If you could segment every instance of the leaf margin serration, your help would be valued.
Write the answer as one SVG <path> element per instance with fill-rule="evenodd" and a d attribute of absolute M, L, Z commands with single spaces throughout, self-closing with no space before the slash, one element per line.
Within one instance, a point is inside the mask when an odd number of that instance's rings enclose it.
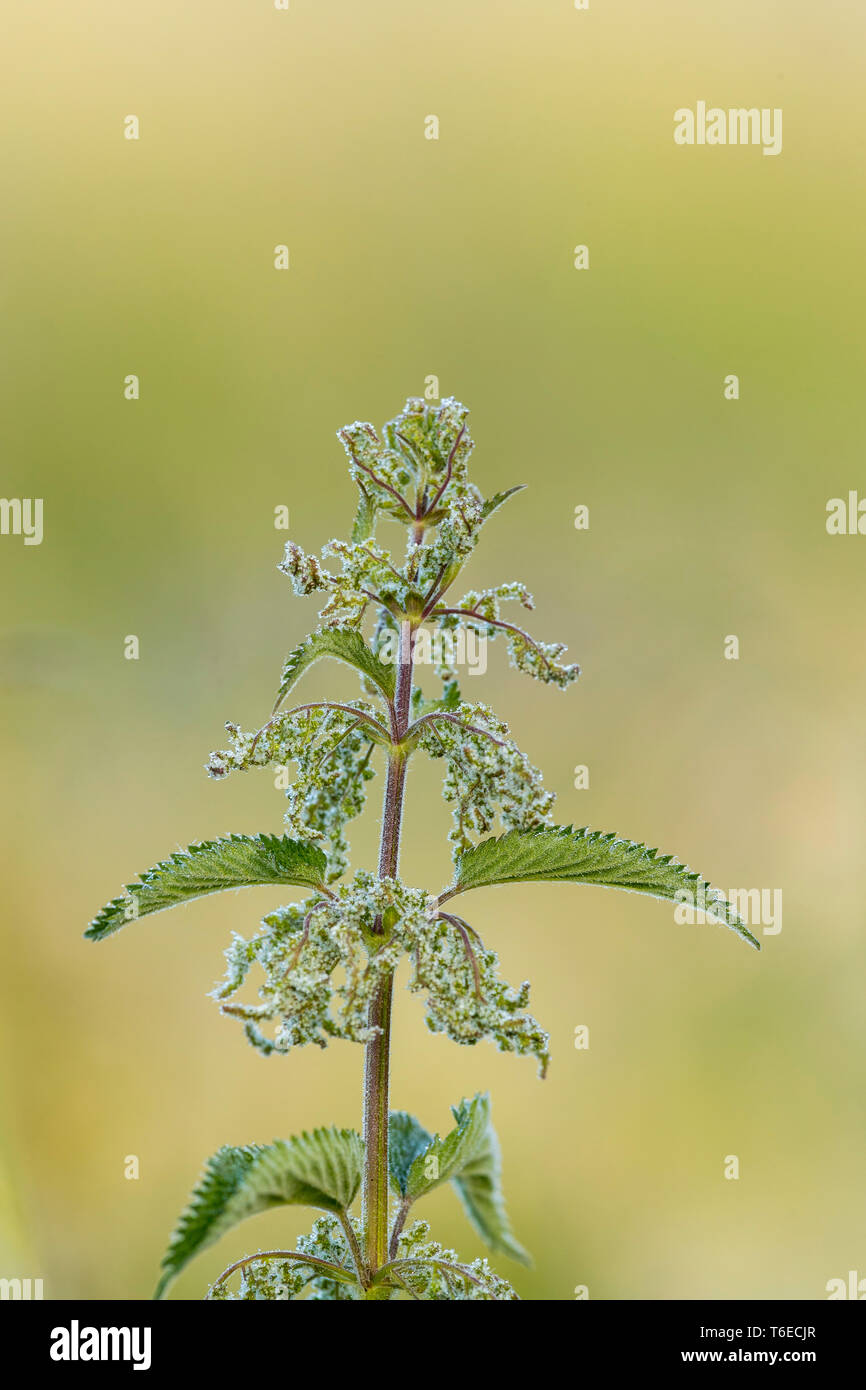
<path fill-rule="evenodd" d="M 491 837 L 464 851 L 457 862 L 453 884 L 440 895 L 440 902 L 476 887 L 522 882 L 575 882 L 639 893 L 666 901 L 685 902 L 690 900 L 676 897 L 677 893 L 689 893 L 691 903 L 759 951 L 762 947 L 723 893 L 674 855 L 660 855 L 658 849 L 611 832 L 595 831 L 586 826 L 575 830 L 573 826 L 539 826 L 528 830 L 512 829 L 497 837 Z M 538 859 L 535 865 L 526 862 L 528 851 L 537 850 L 539 845 L 552 849 L 603 846 L 612 849 L 621 845 L 624 862 L 619 867 L 650 872 L 643 881 L 634 873 L 621 872 L 616 876 L 603 867 L 569 872 L 564 857 L 558 868 L 547 858 Z M 491 876 L 482 876 L 483 870 L 498 863 Z"/>
<path fill-rule="evenodd" d="M 142 917 L 180 905 L 211 893 L 246 887 L 282 884 L 318 889 L 322 887 L 327 864 L 324 853 L 314 843 L 262 832 L 253 836 L 233 834 L 215 839 L 194 842 L 140 873 L 137 882 L 125 885 L 123 896 L 111 899 L 90 923 L 83 936 L 90 940 L 102 940 Z M 216 873 L 220 851 L 233 852 L 241 848 L 254 851 L 247 872 L 233 875 Z M 189 878 L 190 871 L 201 870 L 209 856 L 215 870 L 211 877 Z M 194 885 L 192 891 L 182 891 L 183 882 Z M 230 865 L 232 854 L 227 852 L 223 866 Z M 171 899 L 160 901 L 160 890 Z M 285 861 L 295 859 L 292 867 Z M 157 899 L 151 905 L 147 898 Z"/>
<path fill-rule="evenodd" d="M 393 700 L 396 686 L 396 675 L 394 666 L 381 661 L 367 644 L 359 630 L 351 627 L 336 626 L 321 628 L 311 633 L 288 653 L 283 664 L 279 688 L 273 708 L 274 714 L 279 709 L 288 694 L 303 674 L 318 660 L 330 657 L 351 666 L 377 686 L 386 699 Z"/>

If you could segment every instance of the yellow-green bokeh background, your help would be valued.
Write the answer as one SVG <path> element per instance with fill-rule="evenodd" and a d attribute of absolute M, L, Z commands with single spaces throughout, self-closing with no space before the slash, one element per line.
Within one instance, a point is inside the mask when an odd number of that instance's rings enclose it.
<path fill-rule="evenodd" d="M 217 1147 L 359 1118 L 361 1049 L 345 1044 L 264 1062 L 207 998 L 232 928 L 248 931 L 280 895 L 264 890 L 196 903 L 95 948 L 80 937 L 90 915 L 137 871 L 199 836 L 279 828 L 283 804 L 267 775 L 209 783 L 202 768 L 228 717 L 253 725 L 269 710 L 281 658 L 315 618 L 275 569 L 285 537 L 273 529 L 273 507 L 291 506 L 291 535 L 311 549 L 348 525 L 354 503 L 334 431 L 349 419 L 388 419 L 431 373 L 472 407 L 476 479 L 487 492 L 524 480 L 532 488 L 497 517 L 472 565 L 473 584 L 520 577 L 536 592 L 538 635 L 566 640 L 585 674 L 566 696 L 516 675 L 495 647 L 484 689 L 559 794 L 559 820 L 617 830 L 678 853 L 723 886 L 783 888 L 784 928 L 758 957 L 721 929 L 676 926 L 667 905 L 594 889 L 529 886 L 477 895 L 471 918 L 500 953 L 509 979 L 532 978 L 535 1011 L 553 1032 L 554 1065 L 541 1085 L 530 1062 L 428 1035 L 419 1001 L 401 992 L 395 1024 L 394 1103 L 442 1129 L 451 1101 L 490 1087 L 515 1228 L 537 1259 L 515 1282 L 526 1298 L 569 1299 L 579 1283 L 595 1298 L 824 1297 L 826 1280 L 866 1266 L 863 1226 L 863 840 L 865 539 L 825 534 L 825 501 L 866 484 L 863 467 L 864 14 L 844 0 L 596 0 L 581 14 L 566 0 L 293 0 L 287 14 L 263 0 L 49 2 L 7 14 L 4 265 L 3 494 L 46 499 L 42 547 L 2 538 L 3 872 L 1 1274 L 44 1277 L 46 1297 L 147 1297 L 168 1232 L 203 1159 Z M 699 101 L 784 109 L 784 150 L 677 148 L 672 111 Z M 403 873 L 436 889 L 448 874 L 445 809 L 430 771 L 410 781 Z M 230 1259 L 303 1230 L 307 1216 L 286 1211 L 230 1235 L 180 1280 L 175 1296 L 194 1298 Z M 482 1251 L 449 1190 L 427 1203 L 439 1236 L 470 1257 Z M 354 837 L 359 863 L 371 863 L 377 805 Z M 309 691 L 352 691 L 348 672 L 310 675 Z M 125 374 L 141 375 L 141 401 L 123 401 Z M 591 271 L 572 269 L 574 244 L 590 245 Z M 290 245 L 291 271 L 272 269 L 274 245 Z M 740 402 L 723 400 L 724 375 L 741 376 Z M 591 767 L 591 790 L 572 789 L 576 763 Z M 740 662 L 722 659 L 726 634 L 740 636 Z M 590 531 L 573 530 L 575 504 L 590 506 Z M 122 659 L 128 633 L 140 636 L 141 661 Z M 121 138 L 128 113 L 141 120 L 140 142 Z M 741 1180 L 724 1181 L 725 1155 L 739 1155 Z M 590 1026 L 590 1051 L 573 1049 L 575 1025 Z M 140 1156 L 140 1181 L 123 1179 L 125 1155 Z M 439 142 L 422 138 L 428 113 L 442 122 Z"/>

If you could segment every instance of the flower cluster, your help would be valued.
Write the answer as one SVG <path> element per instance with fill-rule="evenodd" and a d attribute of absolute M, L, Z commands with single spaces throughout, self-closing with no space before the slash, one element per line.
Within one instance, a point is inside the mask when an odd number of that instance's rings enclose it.
<path fill-rule="evenodd" d="M 411 591 L 411 583 L 408 575 L 392 564 L 390 554 L 371 539 L 360 542 L 332 539 L 323 548 L 323 555 L 336 557 L 341 561 L 342 573 L 332 578 L 331 594 L 320 615 L 325 625 L 355 625 L 360 623 L 369 604 L 374 601 L 387 610 L 400 612 L 406 607 Z"/>
<path fill-rule="evenodd" d="M 265 1055 L 312 1043 L 324 1047 L 329 1036 L 340 1036 L 339 1025 L 334 1023 L 330 1014 L 333 991 L 331 976 L 341 960 L 339 948 L 316 917 L 314 900 L 309 907 L 296 905 L 284 906 L 263 919 L 264 932 L 248 941 L 236 932 L 225 954 L 227 965 L 225 980 L 211 992 L 222 1005 L 222 1012 L 244 1021 L 246 1035 L 251 1044 Z M 229 1003 L 256 964 L 261 967 L 265 978 L 259 990 L 260 1004 Z M 261 1025 L 274 1019 L 280 1020 L 273 1038 L 264 1034 Z"/>
<path fill-rule="evenodd" d="M 457 1043 L 470 1045 L 489 1037 L 502 1051 L 536 1055 L 543 1075 L 548 1059 L 548 1037 L 527 1011 L 529 984 L 514 989 L 498 977 L 498 959 L 462 919 L 439 913 L 436 898 L 393 879 L 378 879 L 361 870 L 350 883 L 340 885 L 331 896 L 281 908 L 263 919 L 263 932 L 248 941 L 236 933 L 226 953 L 226 978 L 212 991 L 225 1013 L 243 1021 L 248 1041 L 266 1056 L 311 1043 L 323 1047 L 331 1038 L 367 1043 L 376 1032 L 368 1024 L 369 1004 L 378 985 L 395 970 L 405 955 L 415 966 L 408 988 L 426 994 L 427 1022 L 432 1032 L 444 1032 Z M 233 1002 L 255 965 L 265 974 L 257 1003 Z M 261 1025 L 275 1021 L 273 1035 L 266 1034 Z"/>
<path fill-rule="evenodd" d="M 486 1037 L 492 1039 L 501 1051 L 533 1055 L 538 1059 L 540 1076 L 544 1076 L 549 1062 L 549 1036 L 527 1011 L 530 986 L 525 980 L 517 990 L 498 976 L 499 959 L 495 952 L 488 949 L 467 922 L 450 914 L 443 914 L 418 938 L 414 955 L 415 972 L 409 988 L 427 993 L 426 1023 L 432 1032 L 443 1032 L 457 1043 L 471 1045 Z"/>
<path fill-rule="evenodd" d="M 503 830 L 516 829 L 527 830 L 552 823 L 550 813 L 556 795 L 544 788 L 541 774 L 508 736 L 508 728 L 487 705 L 461 703 L 438 715 L 434 711 L 418 733 L 418 741 L 433 758 L 445 758 L 444 800 L 453 806 L 453 826 L 450 837 L 456 856 L 475 842 L 471 837 L 488 833 L 498 821 Z"/>
<path fill-rule="evenodd" d="M 397 417 L 385 425 L 381 441 L 372 425 L 366 422 L 356 422 L 343 428 L 338 435 L 346 452 L 351 475 L 374 512 L 381 511 L 405 523 L 426 514 L 428 524 L 438 524 L 451 504 L 465 497 L 472 486 L 467 479 L 467 464 L 474 445 L 467 428 L 468 409 L 453 398 L 447 398 L 437 407 L 419 398 L 411 398 Z"/>
<path fill-rule="evenodd" d="M 357 1301 L 363 1298 L 346 1237 L 336 1216 L 327 1214 L 315 1221 L 310 1234 L 297 1239 L 297 1252 L 346 1271 L 351 1278 L 332 1277 L 317 1264 L 268 1256 L 265 1251 L 243 1263 L 236 1292 L 227 1278 L 220 1279 L 208 1290 L 209 1301 L 290 1301 L 298 1298 L 309 1288 L 309 1301 Z M 389 1289 L 389 1296 L 396 1294 L 423 1301 L 515 1301 L 519 1298 L 511 1285 L 494 1272 L 484 1257 L 465 1264 L 455 1252 L 430 1239 L 429 1222 L 417 1221 L 399 1237 L 396 1254 L 383 1271 L 383 1287 Z M 360 1223 L 352 1221 L 353 1229 L 360 1236 Z"/>
<path fill-rule="evenodd" d="M 430 1227 L 426 1221 L 417 1221 L 402 1234 L 398 1244 L 397 1255 L 389 1270 L 393 1282 L 403 1286 L 411 1296 L 427 1301 L 457 1301 L 472 1300 L 514 1301 L 519 1298 L 512 1286 L 493 1271 L 485 1258 L 477 1259 L 468 1265 L 461 1262 L 455 1251 L 444 1248 L 438 1243 L 429 1239 Z"/>
<path fill-rule="evenodd" d="M 489 589 L 468 592 L 452 606 L 434 608 L 433 614 L 442 630 L 452 630 L 461 626 L 470 628 L 491 641 L 500 633 L 506 634 L 511 665 L 543 682 L 565 689 L 580 676 L 580 667 L 575 663 L 565 664 L 561 659 L 566 650 L 565 644 L 539 642 L 520 628 L 502 619 L 500 606 L 503 601 L 517 601 L 530 612 L 534 607 L 534 600 L 524 585 L 516 582 L 509 582 Z M 438 670 L 443 679 L 452 679 L 456 672 L 446 663 Z"/>
<path fill-rule="evenodd" d="M 421 890 L 406 887 L 394 879 L 379 879 L 361 870 L 351 882 L 338 886 L 332 896 L 282 908 L 262 920 L 263 932 L 248 942 L 237 934 L 226 952 L 227 977 L 213 992 L 226 1013 L 243 1019 L 248 1040 L 263 1053 L 283 1052 L 308 1043 L 325 1046 L 329 1037 L 365 1043 L 376 1033 L 367 1024 L 369 1004 L 378 984 L 396 968 L 405 953 L 424 933 L 436 901 Z M 259 990 L 261 1005 L 226 1003 L 239 991 L 254 964 L 261 965 L 265 978 Z M 276 1019 L 280 1020 L 273 1038 L 264 1035 L 259 1024 Z M 338 982 L 331 979 L 338 966 L 342 968 Z"/>
<path fill-rule="evenodd" d="M 254 1258 L 243 1266 L 237 1291 L 233 1292 L 228 1278 L 211 1287 L 207 1296 L 210 1301 L 261 1300 L 294 1300 L 310 1287 L 310 1301 L 355 1301 L 361 1297 L 361 1289 L 355 1278 L 354 1266 L 345 1235 L 336 1216 L 327 1213 L 315 1221 L 310 1235 L 298 1237 L 297 1252 L 327 1262 L 353 1274 L 352 1282 L 331 1277 L 315 1265 L 286 1259 Z M 360 1223 L 352 1221 L 356 1234 L 361 1235 Z"/>
<path fill-rule="evenodd" d="M 296 838 L 325 841 L 330 879 L 338 878 L 348 866 L 348 844 L 343 832 L 347 822 L 360 814 L 366 802 L 366 783 L 375 775 L 369 761 L 373 746 L 367 730 L 371 727 L 365 716 L 374 717 L 373 707 L 363 701 L 351 701 L 344 708 L 314 707 L 281 713 L 256 733 L 245 732 L 232 723 L 225 724 L 231 740 L 229 749 L 212 753 L 207 768 L 211 778 L 222 779 L 232 772 L 257 767 L 297 765 L 297 777 L 285 788 L 289 806 L 284 819 L 289 834 Z"/>
<path fill-rule="evenodd" d="M 333 576 L 323 569 L 318 559 L 307 554 L 295 542 L 286 542 L 284 559 L 277 567 L 291 579 L 295 595 L 304 596 L 316 591 L 329 589 L 333 584 Z"/>

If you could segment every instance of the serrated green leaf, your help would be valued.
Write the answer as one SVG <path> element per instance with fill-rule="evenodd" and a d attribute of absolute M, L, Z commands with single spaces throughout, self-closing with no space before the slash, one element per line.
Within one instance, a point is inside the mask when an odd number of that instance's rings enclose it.
<path fill-rule="evenodd" d="M 322 851 L 312 843 L 266 834 L 251 837 L 234 835 L 222 839 L 194 844 L 141 874 L 139 882 L 126 886 L 125 895 L 110 902 L 91 923 L 84 935 L 89 939 L 101 940 L 138 918 L 172 907 L 210 893 L 247 886 L 282 884 L 321 888 L 328 863 Z"/>
<path fill-rule="evenodd" d="M 490 1122 L 490 1100 L 487 1094 L 478 1094 L 470 1101 L 463 1101 L 459 1107 L 452 1108 L 458 1125 L 443 1138 L 435 1135 L 424 1151 L 418 1154 L 410 1166 L 405 1185 L 404 1195 L 413 1201 L 429 1192 L 442 1183 L 454 1179 L 483 1152 L 486 1142 L 486 1132 Z"/>
<path fill-rule="evenodd" d="M 458 861 L 454 884 L 442 895 L 440 902 L 473 888 L 497 884 L 536 881 L 587 883 L 616 888 L 692 905 L 725 926 L 760 951 L 760 944 L 722 893 L 671 855 L 661 856 L 657 850 L 610 833 L 567 827 L 543 827 L 528 831 L 512 830 L 497 838 L 489 839 L 464 852 Z"/>
<path fill-rule="evenodd" d="M 501 1188 L 501 1165 L 498 1141 L 491 1122 L 489 1095 L 479 1094 L 451 1109 L 457 1125 L 445 1138 L 429 1135 L 414 1117 L 403 1113 L 393 1116 L 388 1143 L 397 1143 L 398 1155 L 390 1162 L 393 1187 L 403 1198 L 414 1201 L 445 1181 L 451 1181 L 457 1190 L 471 1223 L 491 1249 L 525 1263 L 530 1259 L 512 1235 Z"/>
<path fill-rule="evenodd" d="M 389 1171 L 392 1188 L 400 1196 L 405 1198 L 410 1169 L 415 1159 L 427 1150 L 432 1142 L 433 1136 L 411 1115 L 406 1112 L 392 1112 L 389 1116 Z"/>
<path fill-rule="evenodd" d="M 513 1236 L 506 1210 L 501 1181 L 501 1156 L 497 1136 L 488 1118 L 484 1142 L 452 1181 L 461 1198 L 470 1221 L 490 1249 L 525 1264 L 531 1263 L 530 1256 Z M 465 1101 L 454 1112 L 459 1126 Z"/>
<path fill-rule="evenodd" d="M 516 485 L 502 492 L 497 493 L 490 498 L 485 500 L 482 505 L 482 521 L 486 521 L 492 514 L 510 498 L 518 492 L 525 489 L 526 485 Z"/>
<path fill-rule="evenodd" d="M 209 1159 L 172 1236 L 168 1250 L 162 1261 L 162 1274 L 153 1298 L 159 1299 L 169 1284 L 194 1255 L 215 1241 L 226 1227 L 222 1220 L 224 1212 L 239 1189 L 256 1158 L 262 1151 L 262 1146 L 250 1146 L 239 1148 L 225 1146 Z"/>
<path fill-rule="evenodd" d="M 362 1137 L 351 1129 L 320 1129 L 269 1145 L 220 1149 L 207 1164 L 172 1237 L 162 1264 L 163 1273 L 154 1296 L 160 1298 L 169 1284 L 193 1257 L 217 1241 L 224 1233 L 242 1221 L 265 1210 L 284 1205 L 307 1205 L 338 1213 L 347 1210 L 357 1194 L 362 1178 L 364 1149 Z"/>
<path fill-rule="evenodd" d="M 276 711 L 298 679 L 313 663 L 324 657 L 331 657 L 351 665 L 375 684 L 388 699 L 393 699 L 395 690 L 395 667 L 383 662 L 371 651 L 359 631 L 349 628 L 326 628 L 311 635 L 288 655 L 284 664 L 279 691 L 274 707 Z"/>

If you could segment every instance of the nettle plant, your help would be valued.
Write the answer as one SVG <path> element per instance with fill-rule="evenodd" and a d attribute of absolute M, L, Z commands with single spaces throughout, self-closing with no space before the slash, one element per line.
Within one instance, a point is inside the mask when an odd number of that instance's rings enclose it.
<path fill-rule="evenodd" d="M 339 432 L 360 497 L 351 540 L 329 541 L 320 560 L 289 541 L 280 567 L 298 595 L 323 594 L 320 625 L 285 661 L 273 716 L 255 732 L 228 723 L 229 748 L 212 754 L 207 769 L 216 780 L 256 767 L 280 769 L 288 800 L 285 835 L 238 835 L 194 844 L 147 871 L 93 921 L 85 935 L 101 941 L 129 922 L 209 893 L 252 885 L 295 885 L 308 896 L 268 914 L 253 937 L 233 936 L 225 980 L 213 991 L 225 1014 L 241 1020 L 249 1042 L 265 1056 L 343 1038 L 365 1048 L 363 1135 L 350 1128 L 322 1128 L 268 1144 L 221 1148 L 208 1162 L 164 1256 L 157 1297 L 192 1258 L 245 1218 L 284 1204 L 305 1204 L 324 1212 L 294 1250 L 262 1250 L 231 1264 L 207 1292 L 210 1299 L 337 1299 L 510 1300 L 518 1295 L 482 1258 L 467 1263 L 432 1239 L 427 1222 L 412 1219 L 416 1202 L 442 1183 L 453 1183 L 474 1228 L 492 1252 L 523 1262 L 528 1258 L 511 1231 L 501 1188 L 499 1149 L 486 1093 L 453 1107 L 454 1127 L 441 1138 L 405 1112 L 389 1112 L 389 1060 L 394 973 L 405 956 L 411 964 L 409 990 L 425 995 L 427 1027 L 467 1046 L 489 1038 L 503 1051 L 535 1056 L 542 1077 L 549 1060 L 548 1035 L 528 1011 L 529 984 L 513 987 L 500 978 L 497 955 L 454 907 L 454 900 L 486 886 L 538 881 L 596 884 L 693 904 L 759 949 L 758 943 L 722 895 L 676 859 L 614 834 L 554 825 L 553 795 L 490 707 L 462 698 L 455 658 L 458 637 L 506 641 L 513 667 L 562 690 L 578 677 L 579 667 L 563 662 L 564 646 L 538 641 L 501 615 L 504 603 L 534 606 L 525 586 L 514 582 L 449 596 L 489 519 L 520 487 L 484 499 L 466 473 L 472 447 L 465 406 L 450 398 L 435 406 L 413 398 L 379 436 L 369 423 L 354 423 Z M 419 753 L 442 762 L 445 800 L 452 808 L 453 882 L 438 894 L 401 882 L 398 864 L 407 769 Z M 347 822 L 361 813 L 377 763 L 385 765 L 379 867 L 348 876 Z M 325 656 L 353 666 L 361 679 L 358 699 L 284 705 L 305 670 Z M 405 552 L 395 556 L 373 538 L 381 521 L 402 523 L 408 530 Z M 432 656 L 442 693 L 431 699 L 417 680 L 421 649 Z M 264 973 L 256 1004 L 236 999 L 253 968 Z"/>

